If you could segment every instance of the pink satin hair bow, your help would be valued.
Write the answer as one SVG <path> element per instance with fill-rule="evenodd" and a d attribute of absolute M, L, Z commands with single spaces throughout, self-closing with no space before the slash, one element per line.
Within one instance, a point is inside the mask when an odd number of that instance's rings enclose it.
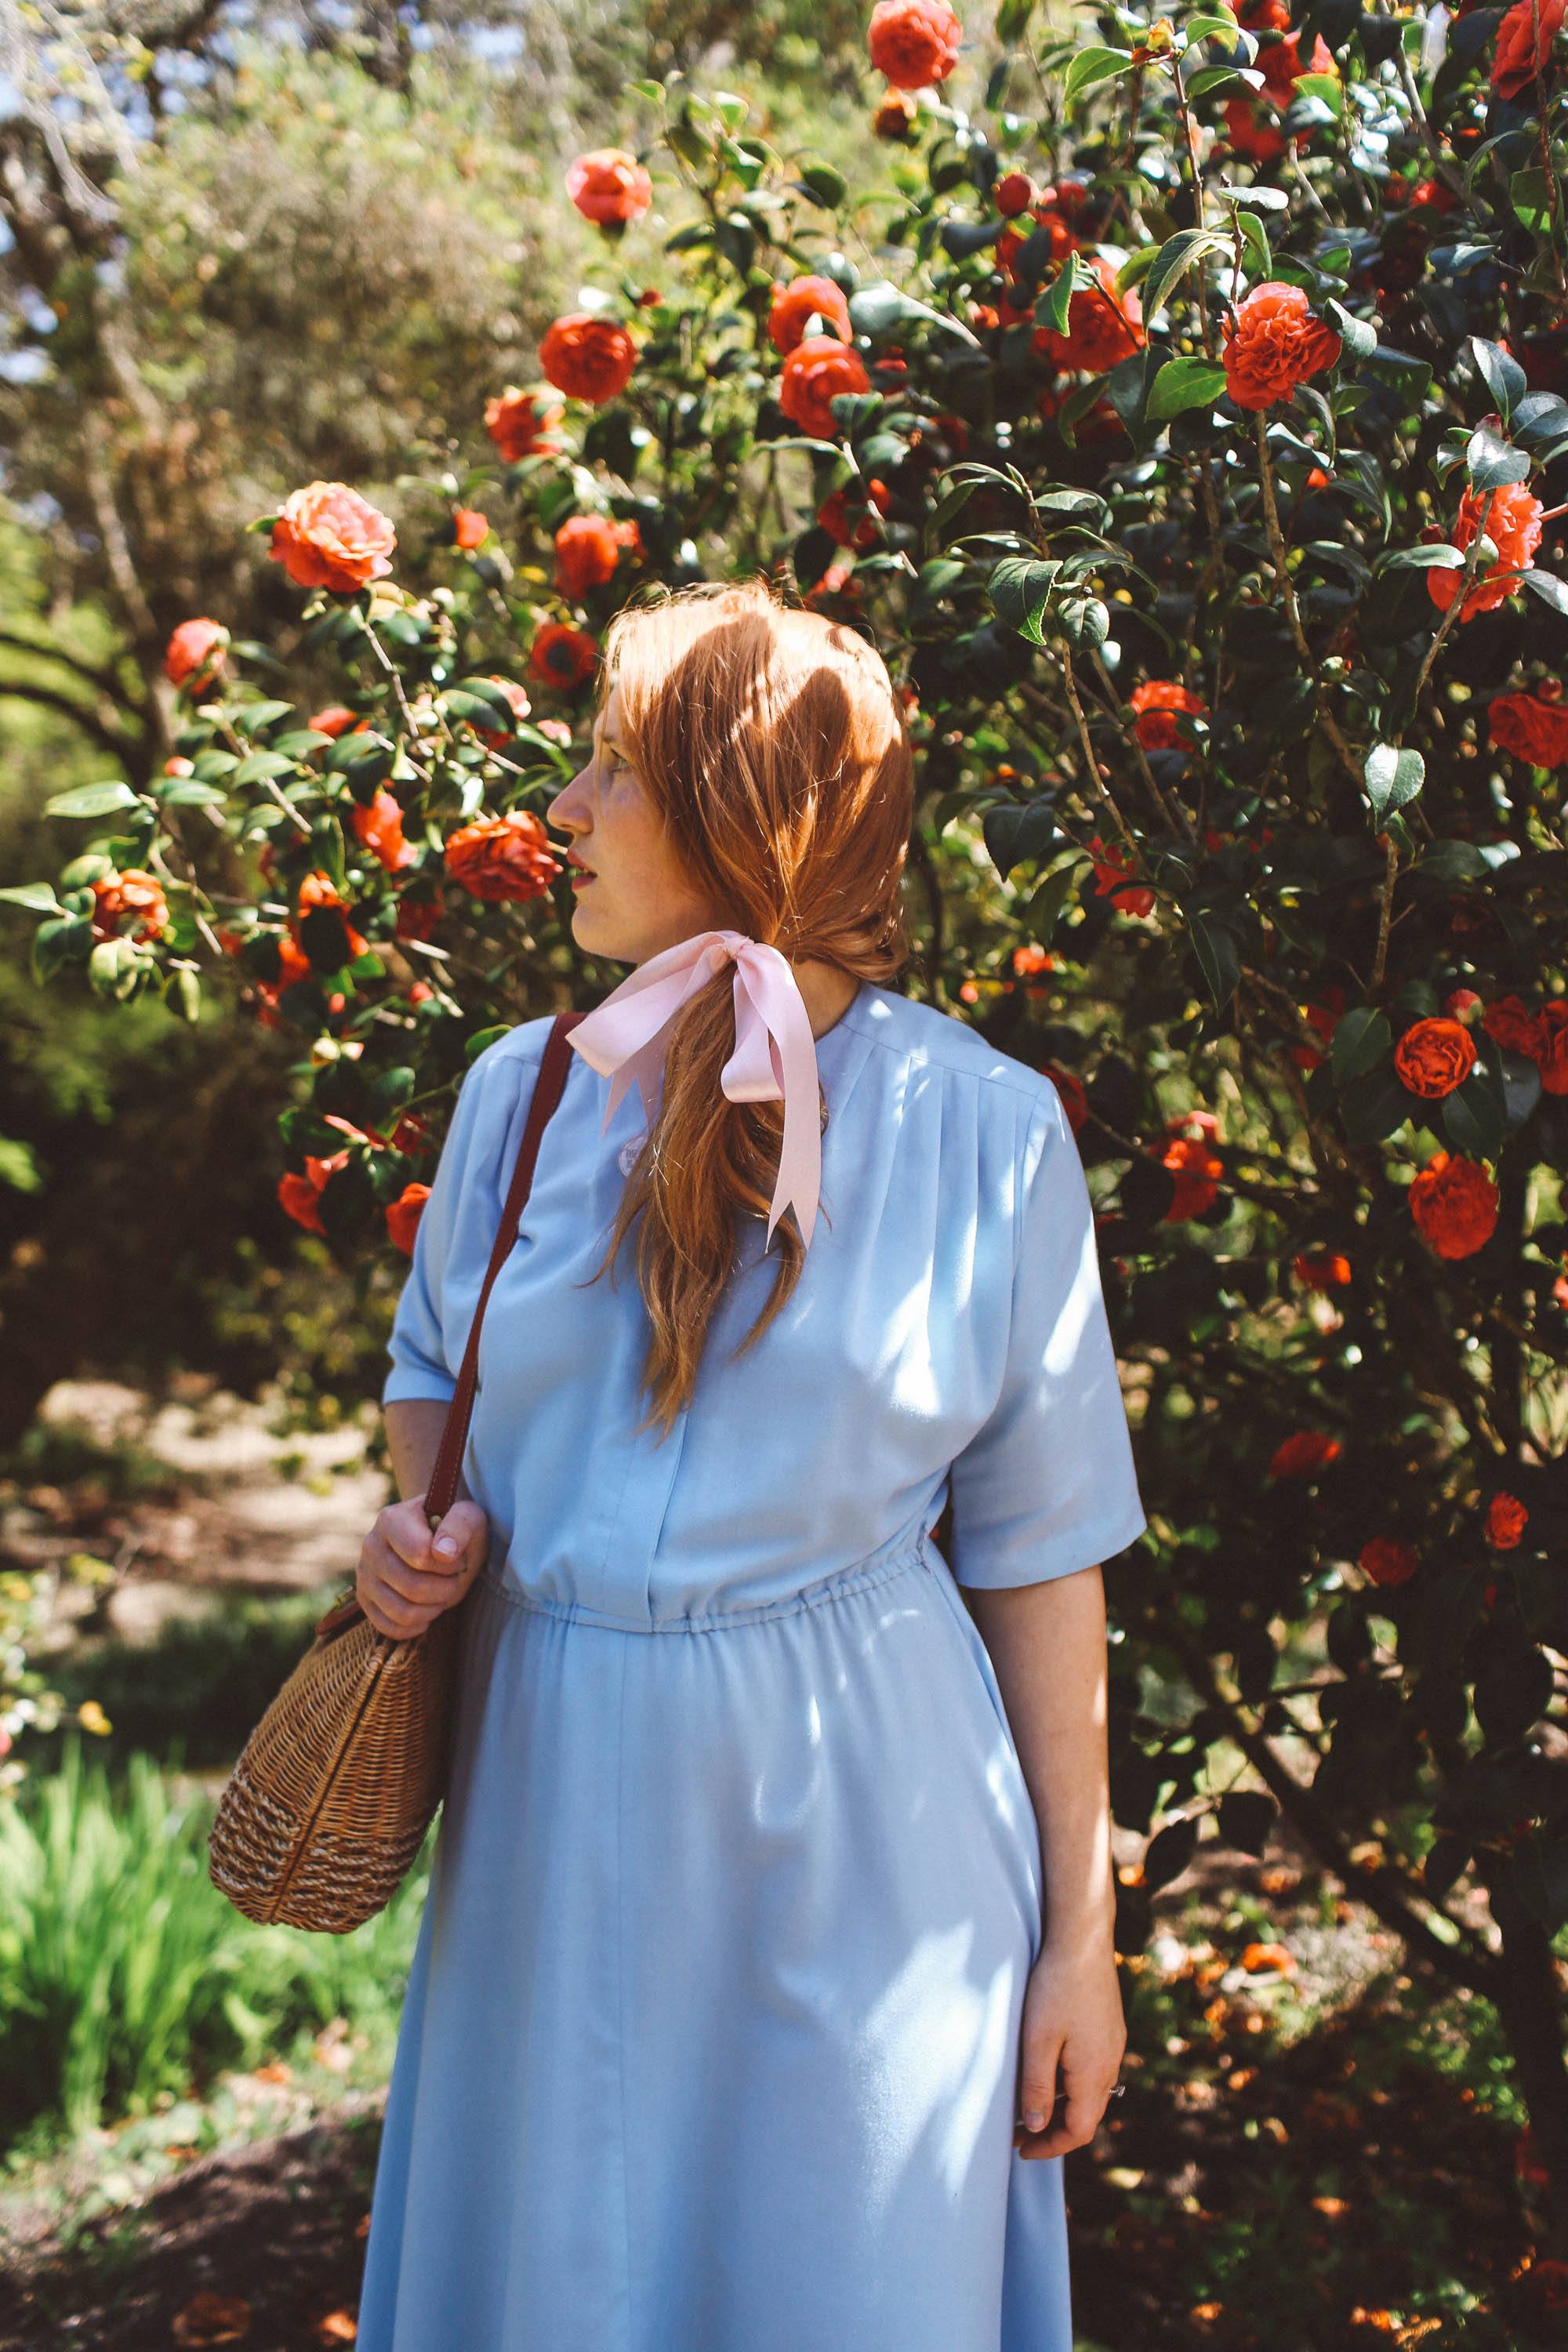
<path fill-rule="evenodd" d="M 804 1243 L 810 1244 L 820 1186 L 821 1143 L 816 1055 L 808 1014 L 789 961 L 777 950 L 731 929 L 700 932 L 644 961 L 571 1031 L 570 1043 L 597 1072 L 612 1078 L 605 1128 L 635 1077 L 650 1127 L 655 1115 L 666 1043 L 664 1033 L 680 1008 L 731 961 L 734 962 L 735 1047 L 720 1076 L 723 1093 L 734 1101 L 782 1100 L 785 1105 L 782 1150 L 764 1248 L 784 1207 L 794 1204 Z"/>

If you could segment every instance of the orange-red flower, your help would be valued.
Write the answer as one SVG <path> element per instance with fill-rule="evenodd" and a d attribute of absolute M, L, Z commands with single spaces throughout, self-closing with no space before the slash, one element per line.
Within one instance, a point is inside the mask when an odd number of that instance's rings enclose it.
<path fill-rule="evenodd" d="M 1413 1180 L 1409 1191 L 1411 1213 L 1419 1230 L 1438 1256 L 1452 1260 L 1468 1256 L 1483 1247 L 1496 1228 L 1500 1198 L 1497 1186 L 1481 1164 L 1440 1150 Z"/>
<path fill-rule="evenodd" d="M 1287 1436 L 1273 1451 L 1267 1474 L 1272 1478 L 1310 1475 L 1338 1457 L 1342 1450 L 1341 1441 L 1321 1431 L 1302 1430 Z"/>
<path fill-rule="evenodd" d="M 1492 745 L 1538 768 L 1546 769 L 1568 763 L 1568 709 L 1563 708 L 1560 681 L 1545 681 L 1537 693 L 1510 692 L 1492 698 L 1489 707 L 1489 735 Z"/>
<path fill-rule="evenodd" d="M 1394 1051 L 1394 1068 L 1403 1084 L 1412 1092 L 1426 1099 L 1439 1099 L 1452 1093 L 1469 1075 L 1478 1058 L 1472 1034 L 1458 1021 L 1444 1016 L 1430 1016 L 1415 1021 L 1402 1034 Z"/>
<path fill-rule="evenodd" d="M 395 795 L 384 786 L 378 789 L 370 806 L 352 805 L 350 822 L 356 838 L 368 848 L 387 872 L 398 872 L 417 860 L 417 851 L 403 835 L 403 811 Z"/>
<path fill-rule="evenodd" d="M 1509 9 L 1499 26 L 1496 51 L 1490 79 L 1492 88 L 1504 99 L 1513 99 L 1543 73 L 1568 7 L 1568 0 L 1520 0 Z"/>
<path fill-rule="evenodd" d="M 169 926 L 169 913 L 163 887 L 158 877 L 142 869 L 113 870 L 91 882 L 95 900 L 91 929 L 99 940 L 126 935 L 142 943 L 161 936 Z M 130 933 L 121 933 L 121 925 L 129 917 L 134 923 Z"/>
<path fill-rule="evenodd" d="M 1498 608 L 1519 590 L 1521 572 L 1530 567 L 1542 538 L 1543 510 L 1540 501 L 1521 483 L 1485 492 L 1465 489 L 1449 543 L 1462 551 L 1468 548 L 1484 527 L 1484 533 L 1498 549 L 1497 562 L 1479 570 L 1464 596 L 1460 613 L 1461 625 L 1479 614 Z M 1461 572 L 1453 568 L 1426 570 L 1425 576 L 1432 601 L 1446 613 L 1459 593 Z"/>
<path fill-rule="evenodd" d="M 1539 1014 L 1530 1012 L 1517 994 L 1510 993 L 1489 1005 L 1482 1013 L 1481 1028 L 1504 1048 L 1537 1061 L 1545 1050 L 1545 1029 Z"/>
<path fill-rule="evenodd" d="M 1542 1008 L 1539 1016 L 1542 1040 L 1536 1058 L 1544 1091 L 1554 1096 L 1568 1095 L 1568 999 L 1552 999 Z"/>
<path fill-rule="evenodd" d="M 563 869 L 551 851 L 544 825 L 531 811 L 515 810 L 505 814 L 483 816 L 455 831 L 445 843 L 446 865 L 451 878 L 484 903 L 525 902 L 541 896 Z"/>
<path fill-rule="evenodd" d="M 1358 1564 L 1370 1581 L 1378 1586 L 1397 1586 L 1409 1580 L 1419 1564 L 1418 1557 L 1410 1546 L 1392 1537 L 1376 1536 L 1368 1540 L 1359 1556 Z"/>
<path fill-rule="evenodd" d="M 337 739 L 345 731 L 364 727 L 369 722 L 346 705 L 330 704 L 310 715 L 307 721 L 309 729 Z"/>
<path fill-rule="evenodd" d="M 482 544 L 489 530 L 488 517 L 480 510 L 458 507 L 454 509 L 452 518 L 454 542 L 459 549 L 469 551 Z"/>
<path fill-rule="evenodd" d="M 1349 1260 L 1343 1254 L 1327 1251 L 1300 1252 L 1292 1258 L 1292 1268 L 1297 1277 L 1306 1286 L 1324 1292 L 1349 1285 L 1352 1279 L 1352 1270 Z"/>
<path fill-rule="evenodd" d="M 1287 1946 L 1277 1942 L 1256 1940 L 1247 1944 L 1240 1956 L 1239 1966 L 1247 1974 L 1272 1973 L 1282 1976 L 1297 1973 L 1298 1963 Z"/>
<path fill-rule="evenodd" d="M 641 551 L 640 535 L 636 520 L 618 523 L 598 514 L 570 517 L 554 533 L 555 583 L 562 595 L 577 602 L 591 589 L 609 583 L 624 551 L 636 555 Z"/>
<path fill-rule="evenodd" d="M 343 483 L 318 480 L 290 494 L 274 524 L 268 555 L 280 562 L 296 584 L 349 593 L 390 572 L 395 533 L 390 519 Z"/>
<path fill-rule="evenodd" d="M 615 147 L 590 151 L 576 158 L 568 168 L 565 177 L 566 193 L 582 216 L 599 226 L 622 226 L 648 210 L 652 201 L 652 184 L 647 171 L 627 152 Z"/>
<path fill-rule="evenodd" d="M 1153 891 L 1132 881 L 1131 851 L 1120 845 L 1108 849 L 1098 833 L 1090 836 L 1088 845 L 1093 859 L 1092 868 L 1096 895 L 1110 896 L 1116 910 L 1131 916 L 1143 916 L 1151 913 L 1155 903 Z"/>
<path fill-rule="evenodd" d="M 882 535 L 879 525 L 867 509 L 875 509 L 877 515 L 886 515 L 891 504 L 891 493 L 879 478 L 872 478 L 862 485 L 854 486 L 860 520 L 852 525 L 848 519 L 850 485 L 835 491 L 817 509 L 816 519 L 818 526 L 827 530 L 838 545 L 864 550 L 877 544 Z"/>
<path fill-rule="evenodd" d="M 1342 339 L 1311 311 L 1303 289 L 1277 281 L 1263 281 L 1249 292 L 1226 326 L 1222 352 L 1228 395 L 1238 406 L 1257 413 L 1289 397 L 1300 384 L 1335 362 L 1341 355 Z"/>
<path fill-rule="evenodd" d="M 908 92 L 890 88 L 872 115 L 872 127 L 877 136 L 889 141 L 908 142 L 918 115 L 917 102 Z"/>
<path fill-rule="evenodd" d="M 565 414 L 563 405 L 537 394 L 510 386 L 487 401 L 484 415 L 486 428 L 505 462 L 511 463 L 533 454 L 556 455 L 560 446 L 553 436 Z"/>
<path fill-rule="evenodd" d="M 1249 98 L 1233 97 L 1226 102 L 1224 110 L 1227 141 L 1234 152 L 1255 163 L 1271 162 L 1285 152 L 1287 138 L 1267 110 Z M 1298 149 L 1304 143 L 1304 137 L 1297 137 Z"/>
<path fill-rule="evenodd" d="M 1022 171 L 1013 171 L 1004 175 L 996 184 L 993 195 L 998 210 L 1005 218 L 1014 218 L 1030 210 L 1038 200 L 1038 193 L 1030 176 Z"/>
<path fill-rule="evenodd" d="M 871 388 L 864 365 L 853 349 L 831 336 L 805 337 L 784 359 L 778 396 L 780 408 L 803 432 L 816 438 L 835 438 L 840 430 L 829 405 L 836 395 L 866 394 Z"/>
<path fill-rule="evenodd" d="M 534 638 L 528 672 L 536 682 L 569 692 L 577 688 L 592 676 L 598 660 L 598 649 L 595 639 L 583 631 L 564 623 L 549 623 L 541 627 Z"/>
<path fill-rule="evenodd" d="M 400 940 L 425 940 L 430 938 L 439 924 L 442 909 L 437 899 L 404 898 L 399 899 L 395 925 L 395 937 Z"/>
<path fill-rule="evenodd" d="M 1173 1197 L 1162 1222 L 1181 1222 L 1205 1213 L 1217 1197 L 1217 1181 L 1224 1173 L 1224 1163 L 1212 1149 L 1205 1135 L 1173 1137 L 1161 1154 L 1161 1163 L 1175 1179 Z"/>
<path fill-rule="evenodd" d="M 342 962 L 364 954 L 368 944 L 365 939 L 347 919 L 350 908 L 325 870 L 315 869 L 305 877 L 300 887 L 297 900 L 298 919 L 323 910 L 337 912 L 342 919 L 343 950 L 337 961 Z"/>
<path fill-rule="evenodd" d="M 1517 1549 L 1530 1515 L 1527 1509 L 1518 1498 L 1506 1491 L 1500 1491 L 1491 1497 L 1488 1508 L 1485 1525 L 1486 1540 L 1494 1549 Z"/>
<path fill-rule="evenodd" d="M 877 0 L 867 32 L 871 65 L 897 89 L 917 89 L 942 82 L 953 69 L 962 42 L 962 24 L 947 0 Z"/>
<path fill-rule="evenodd" d="M 176 687 L 188 684 L 193 694 L 210 686 L 224 668 L 223 656 L 230 635 L 225 625 L 207 616 L 188 619 L 176 626 L 169 639 L 163 660 L 164 676 Z"/>
<path fill-rule="evenodd" d="M 831 279 L 816 275 L 805 275 L 773 286 L 768 322 L 769 337 L 781 355 L 788 356 L 804 340 L 808 320 L 816 314 L 824 323 L 819 331 L 847 343 L 851 340 L 851 327 L 847 299 L 842 289 Z"/>
<path fill-rule="evenodd" d="M 1135 688 L 1129 698 L 1136 718 L 1134 732 L 1145 750 L 1166 750 L 1186 748 L 1187 739 L 1176 723 L 1180 716 L 1200 719 L 1207 717 L 1204 699 L 1174 680 L 1151 680 Z"/>
<path fill-rule="evenodd" d="M 1279 38 L 1259 47 L 1255 66 L 1264 78 L 1265 86 L 1281 107 L 1289 105 L 1295 83 L 1307 74 L 1332 74 L 1336 69 L 1332 54 L 1321 37 L 1316 37 L 1310 60 L 1303 62 L 1300 53 L 1301 33 L 1281 29 Z M 1247 29 L 1261 29 L 1251 25 Z"/>
<path fill-rule="evenodd" d="M 411 1255 L 425 1204 L 430 1194 L 431 1187 L 423 1183 L 410 1181 L 385 1209 L 385 1225 L 390 1241 L 403 1255 Z"/>
<path fill-rule="evenodd" d="M 602 404 L 620 394 L 636 369 L 637 347 L 625 326 L 604 315 L 576 312 L 556 319 L 546 331 L 540 347 L 540 365 L 548 381 L 568 395 L 593 404 Z"/>
<path fill-rule="evenodd" d="M 1080 287 L 1069 302 L 1066 333 L 1043 326 L 1037 330 L 1033 347 L 1061 368 L 1096 374 L 1106 373 L 1141 348 L 1144 340 L 1140 299 L 1133 289 L 1119 296 L 1115 290 L 1115 271 L 1104 257 L 1095 256 L 1087 262 L 1097 281 L 1093 287 Z"/>

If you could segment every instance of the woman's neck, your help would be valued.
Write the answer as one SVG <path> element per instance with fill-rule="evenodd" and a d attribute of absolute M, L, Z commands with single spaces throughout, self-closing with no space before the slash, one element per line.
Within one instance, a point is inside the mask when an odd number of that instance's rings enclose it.
<path fill-rule="evenodd" d="M 816 960 L 805 960 L 792 966 L 810 1021 L 814 1041 L 821 1038 L 847 1010 L 859 991 L 860 979 L 837 966 Z"/>

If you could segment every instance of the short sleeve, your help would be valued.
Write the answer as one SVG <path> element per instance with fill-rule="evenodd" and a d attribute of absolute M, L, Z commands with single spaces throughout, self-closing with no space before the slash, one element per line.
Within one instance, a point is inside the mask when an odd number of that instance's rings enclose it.
<path fill-rule="evenodd" d="M 456 1391 L 471 1314 L 491 1248 L 511 1166 L 505 1157 L 521 1096 L 537 1070 L 518 1047 L 521 1031 L 512 1031 L 480 1053 L 465 1075 L 417 1228 L 409 1269 L 395 1311 L 386 1349 L 392 1363 L 380 1392 L 383 1404 L 404 1399 L 449 1401 Z M 453 1272 L 460 1264 L 466 1275 L 463 1315 L 452 1312 Z"/>
<path fill-rule="evenodd" d="M 1147 1525 L 1137 1485 L 1131 1438 L 1105 1308 L 1089 1188 L 1074 1135 L 1058 1090 L 1053 1085 L 1028 1120 L 1018 1178 L 1019 1228 L 1004 1374 L 994 1410 L 950 1467 L 952 1570 L 958 1583 L 984 1589 L 1050 1580 L 1098 1563 L 1129 1546 Z"/>

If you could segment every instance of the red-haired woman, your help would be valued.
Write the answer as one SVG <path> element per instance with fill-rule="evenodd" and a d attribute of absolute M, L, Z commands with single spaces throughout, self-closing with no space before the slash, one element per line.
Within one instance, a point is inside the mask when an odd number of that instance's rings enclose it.
<path fill-rule="evenodd" d="M 410 1634 L 466 1593 L 456 1752 L 388 2099 L 359 2320 L 360 2352 L 1071 2352 L 1061 2153 L 1093 2135 L 1122 2059 L 1106 1788 L 1104 1559 L 1145 1528 L 1102 1297 L 1087 1180 L 1053 1083 L 890 983 L 908 960 L 900 889 L 911 819 L 910 746 L 887 669 L 862 637 L 750 583 L 625 613 L 611 630 L 592 756 L 550 811 L 571 842 L 577 944 L 633 970 L 570 1034 L 576 1053 L 487 1317 L 464 1489 L 432 1540 L 420 1508 L 552 1021 L 528 1020 L 478 1056 L 462 1087 L 397 1311 L 384 1401 L 400 1491 L 364 1545 L 359 1597 L 384 1632 Z M 951 1564 L 932 1538 L 951 1503 Z"/>

